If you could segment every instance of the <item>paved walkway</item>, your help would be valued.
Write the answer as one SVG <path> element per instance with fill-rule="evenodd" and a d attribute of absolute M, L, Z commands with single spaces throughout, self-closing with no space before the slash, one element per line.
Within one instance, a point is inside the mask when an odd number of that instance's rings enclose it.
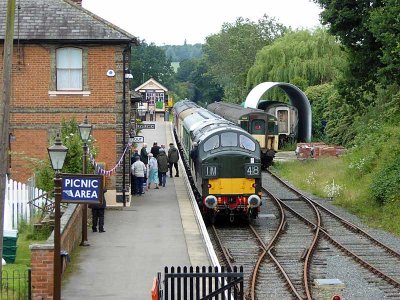
<path fill-rule="evenodd" d="M 159 272 L 163 272 L 164 266 L 183 266 L 210 265 L 193 214 L 191 205 L 188 199 L 185 185 L 182 176 L 178 178 L 167 178 L 166 188 L 151 189 L 142 196 L 132 196 L 132 201 L 124 208 L 107 208 L 105 216 L 105 233 L 88 233 L 89 247 L 79 247 L 73 254 L 69 269 L 63 278 L 62 289 L 62 299 L 132 299 L 136 300 L 151 299 L 151 290 L 153 279 Z M 142 134 L 145 138 L 145 142 L 151 147 L 154 141 L 168 145 L 172 140 L 170 122 L 156 121 L 156 130 L 143 130 Z"/>

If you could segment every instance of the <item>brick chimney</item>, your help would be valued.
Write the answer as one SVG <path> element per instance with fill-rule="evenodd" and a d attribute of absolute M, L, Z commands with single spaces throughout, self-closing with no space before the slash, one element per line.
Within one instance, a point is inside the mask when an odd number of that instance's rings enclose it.
<path fill-rule="evenodd" d="M 74 1 L 77 5 L 82 6 L 82 0 L 72 0 L 73 3 Z"/>

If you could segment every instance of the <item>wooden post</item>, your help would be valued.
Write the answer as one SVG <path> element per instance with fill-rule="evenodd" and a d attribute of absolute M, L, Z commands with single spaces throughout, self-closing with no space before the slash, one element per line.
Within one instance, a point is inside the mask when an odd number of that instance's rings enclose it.
<path fill-rule="evenodd" d="M 9 139 L 9 119 L 10 103 L 12 87 L 12 67 L 13 45 L 15 10 L 15 0 L 8 0 L 7 8 L 6 29 L 4 43 L 3 75 L 3 80 L 2 87 L 3 91 L 2 96 L 2 100 L 0 103 L 0 259 L 3 255 L 3 235 L 5 191 L 6 185 L 6 175 L 8 171 L 8 163 Z M 2 264 L 0 264 L 0 275 L 2 272 Z"/>

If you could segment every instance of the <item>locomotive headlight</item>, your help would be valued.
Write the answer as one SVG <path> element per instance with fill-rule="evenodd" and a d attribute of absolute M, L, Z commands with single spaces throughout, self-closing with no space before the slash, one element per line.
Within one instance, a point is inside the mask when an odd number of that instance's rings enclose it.
<path fill-rule="evenodd" d="M 259 196 L 254 194 L 250 196 L 249 195 L 248 201 L 248 205 L 253 208 L 258 207 L 260 206 L 261 202 L 261 200 Z"/>
<path fill-rule="evenodd" d="M 204 200 L 204 203 L 206 207 L 212 209 L 216 207 L 217 203 L 217 199 L 216 197 L 212 195 L 208 195 Z"/>

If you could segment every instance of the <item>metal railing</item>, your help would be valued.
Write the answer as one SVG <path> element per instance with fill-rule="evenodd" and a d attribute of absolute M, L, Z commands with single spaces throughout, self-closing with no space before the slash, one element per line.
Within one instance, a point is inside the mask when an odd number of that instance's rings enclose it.
<path fill-rule="evenodd" d="M 196 268 L 192 267 L 182 267 L 172 268 L 165 267 L 164 272 L 164 281 L 159 287 L 159 299 L 185 299 L 196 299 L 200 300 L 215 299 L 225 299 L 244 300 L 243 286 L 243 266 L 238 267 L 234 266 L 233 271 L 229 268 L 207 267 L 204 266 L 201 268 L 197 266 Z M 158 278 L 160 278 L 162 274 L 158 273 Z"/>
<path fill-rule="evenodd" d="M 23 271 L 16 270 L 10 271 L 3 270 L 1 275 L 0 296 L 0 300 L 31 300 L 31 269 L 27 270 Z"/>

